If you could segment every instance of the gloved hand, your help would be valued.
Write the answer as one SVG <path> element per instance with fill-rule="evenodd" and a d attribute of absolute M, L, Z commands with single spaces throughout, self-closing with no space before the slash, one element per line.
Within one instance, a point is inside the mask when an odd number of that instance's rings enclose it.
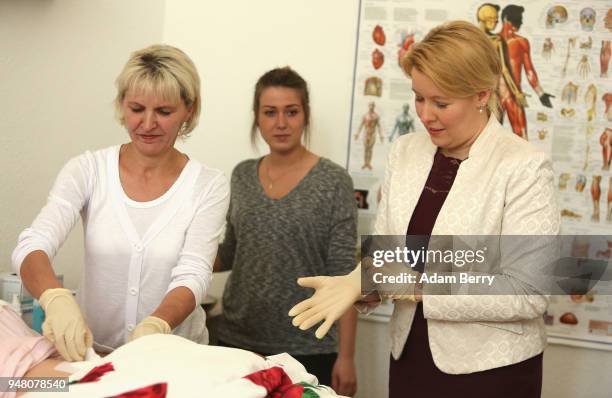
<path fill-rule="evenodd" d="M 552 105 L 551 98 L 555 98 L 555 96 L 547 93 L 544 93 L 540 96 L 539 97 L 541 104 L 549 108 L 550 108 L 554 107 Z"/>
<path fill-rule="evenodd" d="M 93 342 L 92 332 L 87 325 L 81 311 L 70 290 L 63 288 L 46 289 L 40 296 L 39 301 L 45 312 L 45 321 L 42 326 L 43 335 L 53 343 L 58 351 L 66 361 L 81 361 L 84 359 L 87 349 L 92 346 Z"/>
<path fill-rule="evenodd" d="M 140 337 L 153 334 L 168 334 L 171 332 L 171 328 L 169 324 L 164 320 L 160 318 L 153 316 L 148 316 L 141 321 L 136 327 L 127 341 L 131 341 Z"/>
<path fill-rule="evenodd" d="M 294 326 L 298 326 L 302 330 L 308 329 L 322 320 L 324 321 L 315 334 L 318 339 L 323 338 L 335 321 L 339 319 L 361 296 L 361 267 L 359 264 L 349 275 L 331 277 L 329 276 L 321 276 L 301 278 L 297 281 L 300 286 L 314 288 L 315 292 L 313 296 L 297 304 L 290 310 L 288 315 L 294 318 L 292 322 Z"/>

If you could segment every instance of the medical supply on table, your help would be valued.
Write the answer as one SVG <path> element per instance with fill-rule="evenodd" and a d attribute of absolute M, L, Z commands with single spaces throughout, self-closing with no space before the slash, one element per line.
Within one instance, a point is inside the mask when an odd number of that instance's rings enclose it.
<path fill-rule="evenodd" d="M 41 334 L 42 334 L 42 325 L 45 319 L 45 314 L 38 300 L 34 299 L 32 306 L 32 326 L 31 324 L 32 329 Z"/>
<path fill-rule="evenodd" d="M 14 312 L 21 317 L 22 316 L 21 303 L 19 299 L 19 295 L 16 293 L 14 293 L 12 299 L 11 303 L 11 307 Z"/>
<path fill-rule="evenodd" d="M 8 303 L 12 303 L 14 296 L 16 294 L 20 305 L 19 307 L 21 316 L 28 326 L 33 327 L 33 298 L 22 283 L 21 279 L 17 274 L 9 272 L 0 273 L 0 299 Z M 63 275 L 58 275 L 57 278 L 63 285 Z M 41 328 L 37 329 L 33 329 L 41 333 Z"/>

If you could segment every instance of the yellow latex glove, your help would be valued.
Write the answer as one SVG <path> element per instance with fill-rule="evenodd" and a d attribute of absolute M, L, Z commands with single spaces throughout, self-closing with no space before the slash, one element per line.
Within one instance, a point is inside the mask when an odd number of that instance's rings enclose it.
<path fill-rule="evenodd" d="M 45 312 L 45 320 L 42 326 L 43 335 L 53 343 L 58 351 L 66 361 L 80 361 L 84 360 L 87 349 L 92 346 L 93 342 L 92 332 L 87 325 L 81 311 L 70 290 L 62 288 L 46 289 L 40 296 L 39 301 Z"/>
<path fill-rule="evenodd" d="M 141 321 L 136 327 L 127 341 L 131 341 L 140 337 L 153 334 L 168 334 L 171 332 L 171 328 L 169 324 L 164 320 L 160 318 L 153 316 L 148 316 Z"/>
<path fill-rule="evenodd" d="M 324 319 L 324 321 L 315 333 L 316 337 L 320 339 L 323 338 L 335 321 L 339 319 L 361 296 L 361 267 L 359 264 L 349 275 L 331 277 L 329 276 L 321 276 L 301 278 L 297 281 L 300 286 L 305 287 L 314 288 L 315 292 L 312 297 L 297 304 L 290 310 L 288 315 L 294 318 L 292 322 L 294 326 L 298 326 L 302 330 L 306 330 Z"/>

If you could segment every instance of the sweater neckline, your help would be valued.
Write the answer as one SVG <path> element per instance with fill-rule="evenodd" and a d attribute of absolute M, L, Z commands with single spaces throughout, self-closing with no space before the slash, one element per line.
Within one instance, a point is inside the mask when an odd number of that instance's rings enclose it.
<path fill-rule="evenodd" d="M 274 203 L 279 203 L 291 197 L 297 191 L 301 190 L 302 188 L 316 171 L 320 167 L 323 157 L 319 157 L 319 158 L 306 174 L 298 183 L 295 187 L 282 197 L 278 198 L 272 198 L 267 195 L 260 181 L 258 172 L 260 164 L 263 159 L 263 156 L 255 160 L 252 174 L 259 193 L 267 200 Z"/>

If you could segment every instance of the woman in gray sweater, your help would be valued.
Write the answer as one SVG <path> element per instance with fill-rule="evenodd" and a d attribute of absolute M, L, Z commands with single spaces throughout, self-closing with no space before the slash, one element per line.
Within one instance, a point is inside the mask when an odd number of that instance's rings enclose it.
<path fill-rule="evenodd" d="M 243 161 L 232 172 L 230 208 L 228 212 L 226 234 L 215 263 L 215 271 L 232 270 L 223 297 L 224 316 L 219 329 L 220 344 L 251 350 L 265 355 L 287 352 L 303 363 L 309 372 L 317 376 L 321 384 L 330 385 L 341 395 L 353 395 L 356 388 L 354 353 L 356 315 L 351 308 L 339 321 L 339 327 L 320 341 L 310 331 L 300 331 L 293 327 L 287 314 L 292 305 L 308 297 L 308 292 L 296 286 L 295 281 L 299 276 L 320 275 L 342 275 L 354 268 L 356 233 L 356 205 L 351 178 L 344 168 L 309 151 L 303 143 L 308 141 L 310 110 L 307 85 L 303 78 L 289 67 L 272 69 L 263 75 L 256 84 L 253 104 L 254 120 L 251 133 L 252 143 L 256 141 L 258 132 L 269 147 L 269 154 L 260 158 Z"/>

